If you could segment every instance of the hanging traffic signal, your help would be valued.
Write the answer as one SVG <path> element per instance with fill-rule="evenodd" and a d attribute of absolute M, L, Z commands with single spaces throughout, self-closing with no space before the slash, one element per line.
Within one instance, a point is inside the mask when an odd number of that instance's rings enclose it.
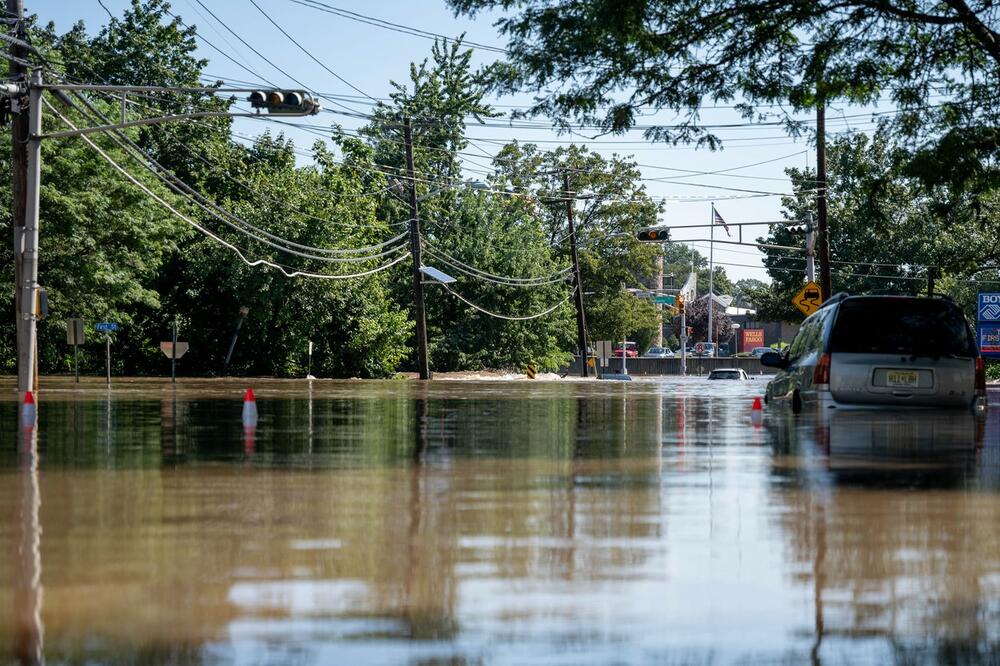
<path fill-rule="evenodd" d="M 684 299 L 682 295 L 678 294 L 675 300 L 675 304 L 678 316 L 684 314 L 684 305 L 685 307 Z"/>
<path fill-rule="evenodd" d="M 639 230 L 636 235 L 637 240 L 643 242 L 664 242 L 668 240 L 669 236 L 668 229 L 660 228 L 648 228 Z"/>
<path fill-rule="evenodd" d="M 314 115 L 318 113 L 321 107 L 314 97 L 309 92 L 298 90 L 256 90 L 249 95 L 248 100 L 255 109 L 266 109 L 269 114 L 282 115 Z"/>

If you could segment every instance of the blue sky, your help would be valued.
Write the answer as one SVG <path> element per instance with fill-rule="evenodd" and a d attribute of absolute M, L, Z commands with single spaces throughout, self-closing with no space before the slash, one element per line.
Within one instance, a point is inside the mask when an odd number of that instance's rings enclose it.
<path fill-rule="evenodd" d="M 731 139 L 720 152 L 647 143 L 638 132 L 588 143 L 589 147 L 604 154 L 633 155 L 642 168 L 644 178 L 670 178 L 669 182 L 645 181 L 649 194 L 668 198 L 663 224 L 706 224 L 710 219 L 710 197 L 728 223 L 781 219 L 779 196 L 731 199 L 745 194 L 722 188 L 738 188 L 781 193 L 791 189 L 782 169 L 815 164 L 814 148 L 807 139 L 794 140 L 773 126 L 727 130 L 722 136 Z M 390 80 L 407 81 L 409 64 L 429 56 L 432 41 L 338 17 L 296 4 L 293 0 L 256 0 L 269 15 L 338 75 L 374 98 L 387 96 Z M 201 0 L 217 17 L 274 63 L 318 92 L 357 94 L 288 42 L 248 0 Z M 479 16 L 474 20 L 454 17 L 442 0 L 383 1 L 329 0 L 331 6 L 453 37 L 465 32 L 468 40 L 503 47 L 504 41 L 492 25 L 495 16 Z M 261 77 L 282 86 L 298 87 L 239 42 L 194 0 L 172 0 L 172 10 L 197 27 L 198 33 Z M 38 12 L 43 22 L 54 21 L 60 32 L 68 30 L 72 23 L 81 19 L 93 33 L 109 19 L 97 0 L 57 0 L 41 6 L 27 5 L 26 12 Z M 475 140 L 473 150 L 496 151 L 498 141 L 580 142 L 582 138 L 556 135 L 540 122 L 538 130 L 469 126 L 467 135 Z M 748 277 L 767 279 L 755 248 L 716 245 L 715 258 L 733 279 Z M 252 75 L 203 44 L 200 55 L 210 61 L 205 71 L 213 76 L 246 80 Z M 732 108 L 705 108 L 701 116 L 706 123 L 735 123 L 744 122 Z M 827 121 L 832 133 L 853 125 L 841 115 L 858 111 L 830 109 Z M 679 240 L 708 237 L 706 230 L 675 230 L 672 238 Z M 503 110 L 528 103 L 530 95 L 495 100 Z M 102 0 L 111 12 L 121 16 L 129 0 Z M 671 169 L 706 171 L 729 170 L 724 174 L 689 176 Z M 300 147 L 308 147 L 316 137 L 290 131 Z M 483 51 L 475 53 L 476 63 L 487 63 L 498 55 Z M 745 228 L 744 241 L 766 231 L 764 227 Z M 672 122 L 672 114 L 659 114 L 642 122 Z M 363 121 L 340 117 L 336 120 L 348 128 L 358 127 Z M 263 130 L 249 120 L 240 127 L 253 134 Z M 309 122 L 329 123 L 333 116 L 320 115 Z M 708 255 L 707 243 L 695 243 L 701 253 Z M 741 168 L 745 165 L 767 161 L 759 166 Z M 720 228 L 715 238 L 726 237 Z"/>

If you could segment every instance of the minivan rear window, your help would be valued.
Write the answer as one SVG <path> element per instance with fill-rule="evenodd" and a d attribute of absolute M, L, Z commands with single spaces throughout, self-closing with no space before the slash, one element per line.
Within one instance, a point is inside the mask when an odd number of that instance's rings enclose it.
<path fill-rule="evenodd" d="M 937 357 L 952 355 L 971 358 L 977 355 L 975 344 L 962 313 L 954 304 L 943 300 L 900 298 L 847 299 L 839 308 L 830 348 L 833 353 L 862 353 L 901 354 Z"/>

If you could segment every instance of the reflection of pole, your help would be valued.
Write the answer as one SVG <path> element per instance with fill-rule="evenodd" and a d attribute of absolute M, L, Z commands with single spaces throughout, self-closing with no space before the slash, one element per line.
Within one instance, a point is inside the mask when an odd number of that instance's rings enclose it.
<path fill-rule="evenodd" d="M 23 664 L 43 664 L 43 630 L 41 618 L 42 595 L 40 539 L 41 535 L 40 520 L 40 492 L 38 476 L 37 439 L 37 426 L 22 430 L 19 455 L 21 470 L 20 499 L 20 529 L 18 555 L 14 583 L 15 626 L 14 651 L 17 662 Z"/>
<path fill-rule="evenodd" d="M 567 219 L 569 235 L 569 240 L 575 287 L 575 301 L 577 313 L 578 343 L 581 362 L 581 376 L 589 378 L 589 367 L 587 363 L 589 358 L 586 331 L 586 325 L 583 296 L 584 296 L 579 263 L 574 217 L 575 213 L 575 197 L 570 191 L 568 172 L 563 171 L 564 185 L 563 195 L 567 206 Z"/>
<path fill-rule="evenodd" d="M 817 666 L 822 663 L 819 657 L 819 651 L 824 633 L 824 622 L 822 596 L 826 577 L 823 569 L 825 561 L 827 547 L 826 540 L 826 522 L 825 507 L 821 505 L 817 508 L 818 518 L 816 525 L 816 553 L 813 565 L 814 587 L 814 629 L 815 633 L 814 642 L 811 651 L 811 663 Z"/>
<path fill-rule="evenodd" d="M 109 387 L 110 385 L 110 380 L 111 376 L 110 367 L 110 333 L 106 332 L 106 382 Z"/>

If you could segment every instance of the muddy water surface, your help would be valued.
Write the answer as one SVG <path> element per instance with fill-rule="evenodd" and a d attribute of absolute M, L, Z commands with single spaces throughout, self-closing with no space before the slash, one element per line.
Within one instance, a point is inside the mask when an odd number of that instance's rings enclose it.
<path fill-rule="evenodd" d="M 750 400 L 763 392 L 763 380 L 732 384 L 694 378 L 622 382 L 312 382 L 255 381 L 260 417 L 255 430 L 240 424 L 242 383 L 118 381 L 109 394 L 102 385 L 48 380 L 36 431 L 19 432 L 14 401 L 0 402 L 0 650 L 16 662 L 81 663 L 533 664 L 790 663 L 997 663 L 1000 646 L 1000 404 L 983 423 L 966 414 L 835 413 L 816 420 L 768 409 L 760 429 L 749 423 Z"/>

